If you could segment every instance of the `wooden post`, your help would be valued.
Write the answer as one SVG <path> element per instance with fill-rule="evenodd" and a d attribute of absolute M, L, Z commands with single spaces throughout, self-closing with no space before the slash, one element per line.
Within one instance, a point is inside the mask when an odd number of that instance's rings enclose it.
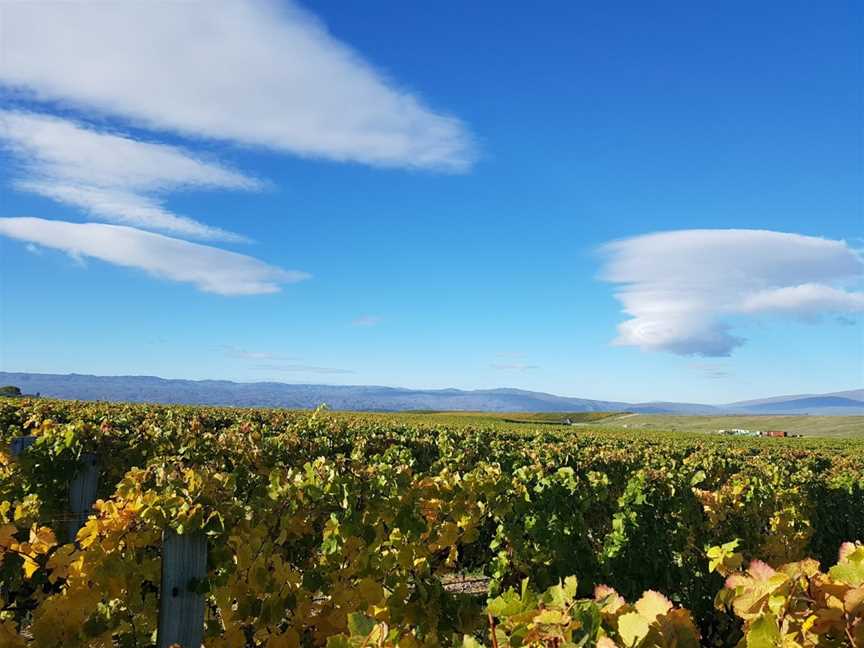
<path fill-rule="evenodd" d="M 201 583 L 207 576 L 207 543 L 204 534 L 180 535 L 170 530 L 163 535 L 159 617 L 157 639 L 157 648 L 167 648 L 177 643 L 184 648 L 201 648 L 203 638 L 205 605 L 203 595 L 190 590 L 190 583 L 195 582 Z"/>
<path fill-rule="evenodd" d="M 69 510 L 71 514 L 67 530 L 69 541 L 74 543 L 78 530 L 82 527 L 90 512 L 95 501 L 100 473 L 100 467 L 96 454 L 81 454 L 78 471 L 69 486 Z"/>
<path fill-rule="evenodd" d="M 88 516 L 96 499 L 96 495 L 100 473 L 100 469 L 97 456 L 94 454 L 86 453 L 81 455 L 78 469 L 75 476 L 69 485 L 69 517 L 66 530 L 69 542 L 74 542 L 78 531 Z M 13 438 L 10 448 L 13 456 L 18 457 L 36 441 L 36 435 Z"/>
<path fill-rule="evenodd" d="M 36 436 L 31 435 L 27 436 L 17 437 L 13 439 L 10 448 L 13 456 L 18 457 L 31 445 L 35 442 Z"/>

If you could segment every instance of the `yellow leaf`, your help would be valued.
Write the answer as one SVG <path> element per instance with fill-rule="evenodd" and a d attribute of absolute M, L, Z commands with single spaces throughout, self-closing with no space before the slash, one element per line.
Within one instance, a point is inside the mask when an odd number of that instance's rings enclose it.
<path fill-rule="evenodd" d="M 625 645 L 629 648 L 636 645 L 640 641 L 649 633 L 649 624 L 641 615 L 635 612 L 631 612 L 623 615 L 618 619 L 618 632 Z"/>
<path fill-rule="evenodd" d="M 556 625 L 567 625 L 571 619 L 569 615 L 559 610 L 550 609 L 546 610 L 542 610 L 534 617 L 533 622 L 537 624 Z"/>
<path fill-rule="evenodd" d="M 68 578 L 70 574 L 78 572 L 83 561 L 83 555 L 76 551 L 74 545 L 64 545 L 54 552 L 47 562 L 46 567 L 52 572 L 49 576 L 50 582 L 54 583 L 60 578 Z"/>
<path fill-rule="evenodd" d="M 457 525 L 452 522 L 446 522 L 440 528 L 437 540 L 437 544 L 442 547 L 449 546 L 455 543 L 459 533 L 459 529 Z"/>
<path fill-rule="evenodd" d="M 36 554 L 46 554 L 51 548 L 57 544 L 56 538 L 54 533 L 49 527 L 39 527 L 38 529 L 35 525 L 31 528 L 29 541 L 32 551 Z"/>
<path fill-rule="evenodd" d="M 603 614 L 614 615 L 626 604 L 625 600 L 611 587 L 604 585 L 597 585 L 594 591 L 594 598 L 597 603 L 602 605 L 601 611 Z"/>
<path fill-rule="evenodd" d="M 844 597 L 844 606 L 847 612 L 848 613 L 853 616 L 858 615 L 864 615 L 864 586 L 862 586 L 848 591 Z"/>
<path fill-rule="evenodd" d="M 77 532 L 77 539 L 82 549 L 86 549 L 97 541 L 100 531 L 100 523 L 98 519 L 94 518 L 90 518 L 81 529 Z"/>
<path fill-rule="evenodd" d="M 382 606 L 372 605 L 372 617 L 378 621 L 389 621 L 389 608 L 386 606 Z"/>
<path fill-rule="evenodd" d="M 22 556 L 24 561 L 23 564 L 23 568 L 26 578 L 30 579 L 35 572 L 39 569 L 39 564 L 29 556 L 24 555 L 26 556 Z"/>
<path fill-rule="evenodd" d="M 634 605 L 636 609 L 642 617 L 650 623 L 654 621 L 657 617 L 666 614 L 672 607 L 672 603 L 663 595 L 655 591 L 650 590 L 645 592 L 638 602 Z"/>

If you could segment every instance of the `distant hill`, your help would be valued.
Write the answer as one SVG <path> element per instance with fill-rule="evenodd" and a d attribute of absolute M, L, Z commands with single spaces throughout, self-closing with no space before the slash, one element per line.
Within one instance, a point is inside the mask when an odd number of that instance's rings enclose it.
<path fill-rule="evenodd" d="M 430 390 L 416 390 L 377 386 L 345 386 L 294 384 L 271 382 L 244 383 L 216 380 L 179 380 L 145 376 L 106 376 L 15 373 L 0 372 L 0 382 L 20 386 L 24 392 L 71 399 L 243 406 L 265 406 L 295 408 L 312 408 L 324 403 L 334 409 L 365 411 L 434 410 L 464 410 L 510 412 L 531 411 L 570 412 L 615 411 L 625 408 L 625 403 L 561 397 L 550 394 L 513 389 L 496 389 L 467 391 L 454 389 Z"/>
<path fill-rule="evenodd" d="M 701 404 L 669 402 L 633 403 L 565 397 L 546 393 L 506 388 L 475 390 L 444 389 L 436 390 L 419 390 L 378 386 L 342 386 L 264 382 L 246 383 L 218 380 L 189 380 L 167 379 L 149 376 L 99 376 L 76 374 L 47 374 L 0 372 L 0 383 L 18 386 L 26 393 L 68 399 L 264 407 L 313 408 L 325 402 L 332 409 L 362 411 L 391 411 L 414 410 L 514 412 L 580 412 L 625 411 L 637 413 L 698 414 L 864 414 L 864 390 L 821 395 L 802 395 L 779 397 L 714 406 Z"/>
<path fill-rule="evenodd" d="M 741 401 L 729 404 L 730 407 L 750 407 L 780 402 L 791 401 L 815 397 L 836 397 L 858 402 L 864 402 L 864 389 L 853 390 L 820 394 L 803 394 L 780 396 L 771 397 L 769 398 Z"/>
<path fill-rule="evenodd" d="M 844 397 L 825 395 L 827 396 L 813 396 L 783 400 L 776 400 L 747 406 L 745 410 L 749 412 L 782 413 L 800 413 L 804 414 L 816 411 L 820 413 L 842 413 L 854 410 L 864 411 L 864 401 Z"/>

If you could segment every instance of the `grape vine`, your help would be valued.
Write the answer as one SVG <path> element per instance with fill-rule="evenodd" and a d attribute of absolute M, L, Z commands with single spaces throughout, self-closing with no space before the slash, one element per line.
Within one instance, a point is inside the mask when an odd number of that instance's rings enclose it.
<path fill-rule="evenodd" d="M 18 399 L 0 401 L 0 449 L 22 434 L 36 435 L 36 442 L 17 458 L 0 451 L 0 647 L 153 646 L 158 622 L 161 549 L 164 531 L 206 535 L 209 548 L 206 579 L 188 585 L 207 600 L 204 639 L 206 647 L 421 646 L 665 646 L 732 645 L 844 646 L 861 640 L 860 548 L 845 543 L 839 563 L 822 575 L 815 561 L 831 564 L 841 543 L 864 540 L 864 445 L 855 441 L 720 438 L 510 425 L 443 424 L 423 417 L 89 403 Z M 76 538 L 65 537 L 68 486 L 84 454 L 101 457 L 100 497 Z M 779 573 L 793 583 L 767 595 L 768 609 L 752 617 L 739 602 Z M 771 636 L 770 623 L 800 643 L 753 643 L 752 637 Z M 467 576 L 483 583 L 483 596 L 451 586 Z M 843 636 L 839 625 L 836 599 L 843 602 Z"/>

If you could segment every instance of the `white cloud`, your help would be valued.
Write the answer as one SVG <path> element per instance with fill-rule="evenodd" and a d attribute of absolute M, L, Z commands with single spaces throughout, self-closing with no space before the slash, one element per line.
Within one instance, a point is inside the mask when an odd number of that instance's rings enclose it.
<path fill-rule="evenodd" d="M 730 333 L 736 317 L 774 314 L 811 319 L 821 313 L 864 312 L 864 293 L 849 289 L 861 283 L 864 267 L 861 256 L 844 242 L 794 234 L 760 230 L 731 230 L 686 230 L 652 234 L 610 243 L 602 248 L 608 259 L 602 276 L 604 280 L 621 285 L 616 295 L 632 318 L 620 324 L 617 344 L 684 355 L 727 356 L 746 340 Z"/>
<path fill-rule="evenodd" d="M 258 189 L 262 183 L 216 163 L 199 159 L 181 148 L 139 141 L 124 135 L 98 131 L 67 120 L 45 115 L 12 111 L 0 111 L 0 138 L 18 161 L 18 179 L 13 183 L 18 189 L 35 193 L 80 208 L 93 215 L 112 221 L 204 239 L 243 240 L 242 237 L 173 213 L 163 207 L 158 195 L 166 191 L 182 189 Z"/>
<path fill-rule="evenodd" d="M 334 38 L 316 18 L 291 2 L 213 0 L 209 2 L 51 2 L 5 3 L 2 7 L 4 54 L 0 62 L 0 83 L 29 99 L 64 102 L 68 105 L 126 118 L 154 129 L 254 145 L 306 156 L 379 165 L 461 171 L 472 165 L 474 154 L 470 135 L 459 119 L 430 110 L 415 94 L 399 88 L 347 46 Z"/>
<path fill-rule="evenodd" d="M 358 327 L 372 327 L 377 325 L 383 321 L 381 317 L 373 315 L 362 315 L 352 320 L 352 325 Z"/>
<path fill-rule="evenodd" d="M 760 291 L 748 296 L 741 305 L 741 311 L 747 313 L 773 312 L 780 313 L 790 313 L 804 316 L 820 314 L 826 312 L 864 312 L 864 293 L 851 292 L 822 284 L 808 283 L 799 285 Z"/>
<path fill-rule="evenodd" d="M 124 226 L 90 223 L 75 223 L 35 218 L 0 218 L 0 234 L 32 244 L 63 251 L 75 258 L 90 257 L 116 265 L 140 269 L 159 278 L 192 284 L 201 291 L 225 295 L 243 295 L 279 292 L 281 284 L 298 282 L 310 278 L 306 272 L 287 271 L 248 256 Z"/>

